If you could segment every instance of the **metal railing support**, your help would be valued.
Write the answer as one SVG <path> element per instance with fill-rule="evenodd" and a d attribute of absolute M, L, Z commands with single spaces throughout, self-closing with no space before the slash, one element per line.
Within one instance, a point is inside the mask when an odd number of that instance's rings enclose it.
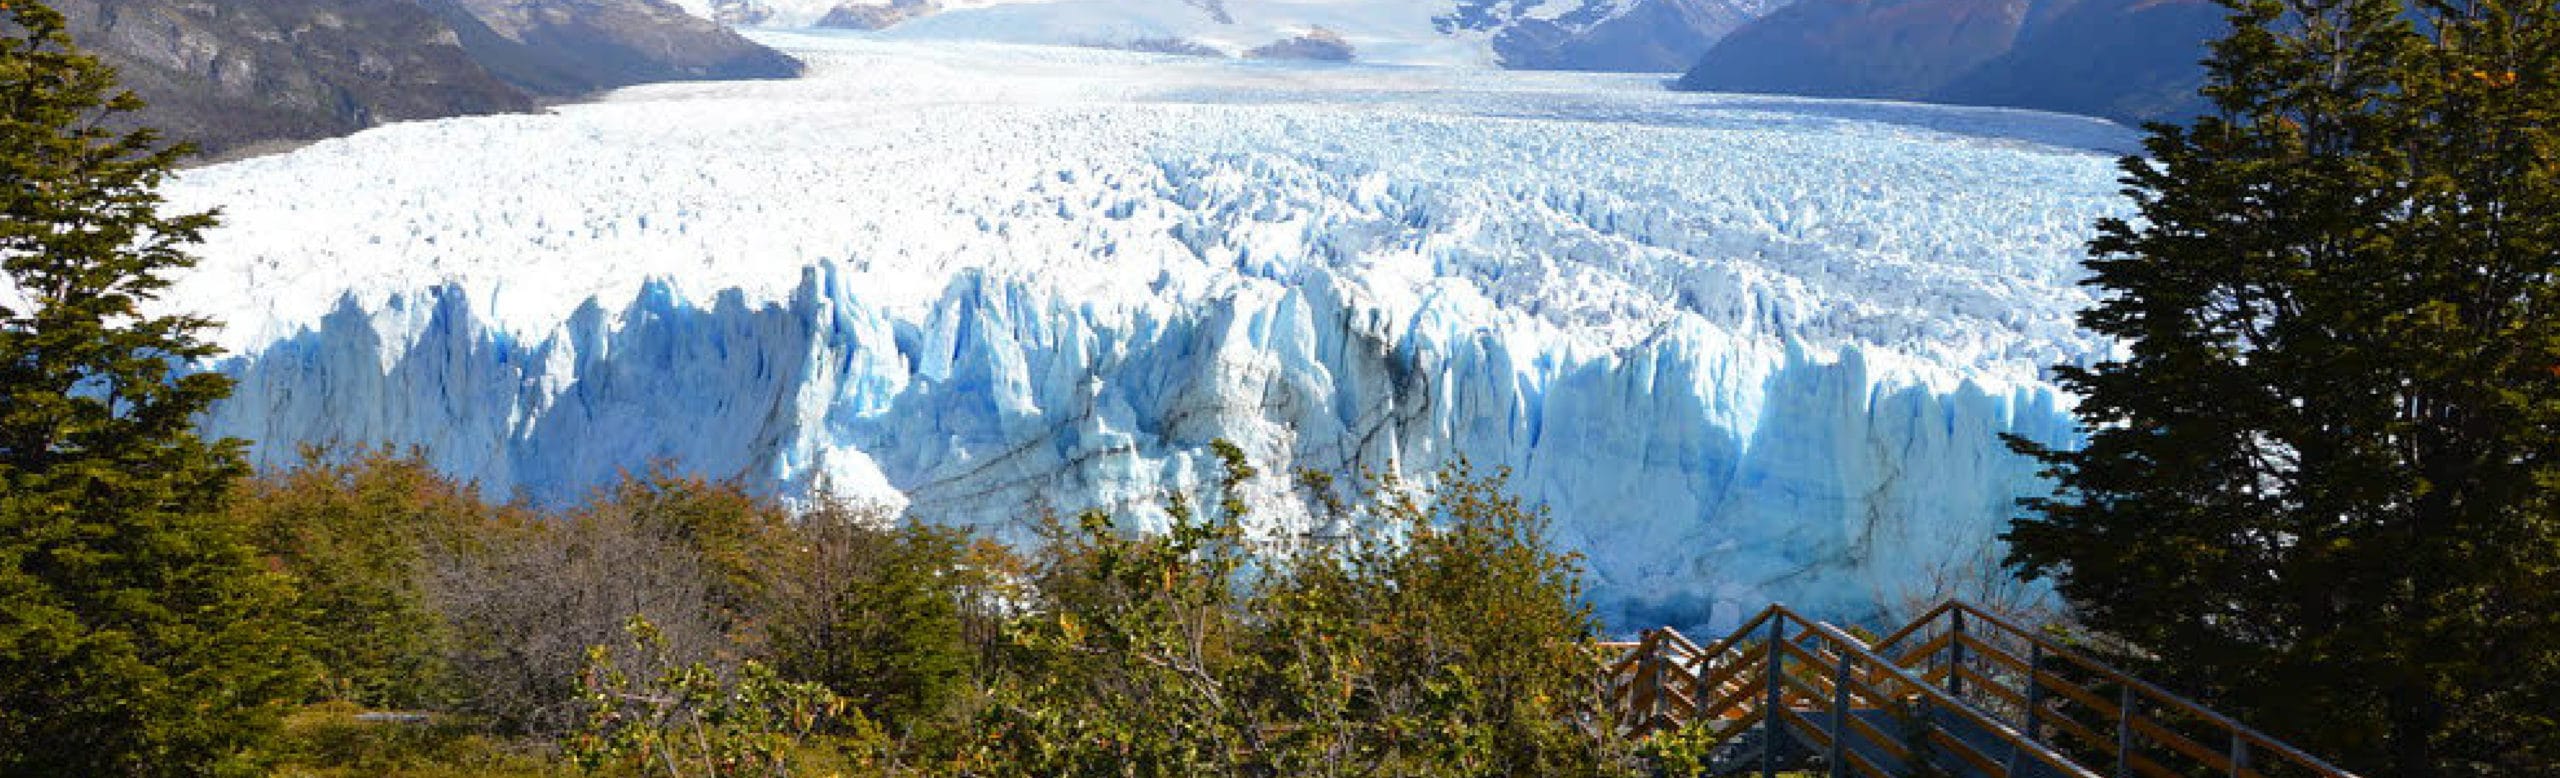
<path fill-rule="evenodd" d="M 2025 697 L 2025 709 L 2022 715 L 2022 733 L 2031 741 L 2041 742 L 2037 730 L 2038 715 L 2043 703 L 2043 688 L 2039 680 L 2043 659 L 2043 652 L 2041 643 L 2030 642 L 2027 669 Z"/>
<path fill-rule="evenodd" d="M 2117 738 L 2117 760 L 2116 775 L 2120 778 L 2131 778 L 2130 761 L 2133 749 L 2133 724 L 2135 697 L 2132 685 L 2119 683 L 2119 716 Z"/>
<path fill-rule="evenodd" d="M 2248 770 L 2250 757 L 2249 748 L 2247 742 L 2241 733 L 2235 730 L 2231 737 L 2229 758 L 2232 778 L 2241 778 Z"/>
<path fill-rule="evenodd" d="M 1779 646 L 1785 639 L 1785 618 L 1772 618 L 1770 622 L 1770 643 L 1766 652 L 1767 692 L 1767 706 L 1761 718 L 1766 741 L 1763 745 L 1763 778 L 1777 778 L 1781 746 L 1785 736 L 1782 712 L 1784 688 L 1782 674 L 1782 651 Z"/>
<path fill-rule="evenodd" d="M 1846 720 L 1851 711 L 1850 689 L 1852 670 L 1857 659 L 1845 652 L 1840 652 L 1839 666 L 1836 672 L 1832 719 L 1830 723 L 1830 753 L 1828 771 L 1829 778 L 1844 778 L 1846 767 L 1845 742 Z"/>
<path fill-rule="evenodd" d="M 1962 608 L 1951 611 L 1951 632 L 1954 637 L 1949 643 L 1949 674 L 1946 682 L 1950 693 L 1960 698 L 1963 694 L 1963 682 L 1962 669 L 1966 658 L 1964 641 L 1965 627 L 1965 612 Z"/>

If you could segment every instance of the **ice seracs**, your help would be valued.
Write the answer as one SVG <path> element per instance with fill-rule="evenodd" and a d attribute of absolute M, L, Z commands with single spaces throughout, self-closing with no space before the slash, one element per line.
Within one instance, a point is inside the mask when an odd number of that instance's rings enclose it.
<path fill-rule="evenodd" d="M 2124 213 L 2107 155 L 2129 136 L 2106 122 L 2030 113 L 1667 93 L 1647 78 L 1225 62 L 1111 52 L 768 34 L 814 66 L 802 81 L 643 87 L 545 114 L 397 125 L 279 155 L 187 172 L 169 191 L 179 207 L 223 207 L 226 219 L 172 300 L 220 317 L 241 391 L 207 422 L 212 431 L 251 438 L 270 465 L 311 441 L 414 443 L 495 493 L 563 499 L 654 458 L 784 491 L 823 488 L 910 505 L 921 516 L 1012 533 L 1039 506 L 1141 505 L 1207 478 L 1206 442 L 1235 439 L 1270 470 L 1425 472 L 1457 458 L 1514 470 L 1517 488 L 1554 509 L 1560 539 L 1589 555 L 1604 612 L 1620 620 L 1697 624 L 1770 599 L 1845 612 L 1995 556 L 1993 537 L 2034 475 L 1995 435 L 2067 440 L 2067 405 L 2041 371 L 2103 348 L 2075 329 L 2077 261 L 2095 218 Z M 1277 477 L 1257 487 L 1264 518 L 1285 532 L 1305 516 Z"/>

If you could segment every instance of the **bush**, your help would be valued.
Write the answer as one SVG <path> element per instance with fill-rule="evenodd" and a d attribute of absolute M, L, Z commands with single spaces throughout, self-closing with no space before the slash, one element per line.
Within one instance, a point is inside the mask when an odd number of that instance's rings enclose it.
<path fill-rule="evenodd" d="M 964 564 L 965 536 L 958 531 L 917 525 L 897 526 L 888 513 L 828 501 L 801 516 L 796 526 L 799 545 L 786 574 L 777 581 L 770 642 L 777 669 L 788 677 L 817 682 L 854 701 L 864 714 L 899 731 L 914 731 L 926 716 L 945 711 L 968 678 L 974 659 L 963 630 L 969 571 Z"/>
<path fill-rule="evenodd" d="M 547 775 L 549 762 L 543 755 L 491 739 L 477 723 L 448 716 L 416 714 L 382 718 L 353 703 L 338 701 L 309 706 L 285 717 L 282 760 L 272 773 L 280 778 L 493 778 Z"/>
<path fill-rule="evenodd" d="M 581 678 L 583 723 L 569 743 L 570 761 L 587 770 L 609 769 L 677 778 L 692 776 L 790 775 L 822 732 L 843 732 L 836 745 L 874 753 L 885 740 L 868 720 L 820 684 L 786 681 L 761 662 L 749 660 L 729 674 L 698 662 L 685 663 L 669 655 L 663 634 L 644 618 L 634 617 L 625 627 L 631 641 L 624 650 L 592 646 Z"/>
<path fill-rule="evenodd" d="M 494 512 L 470 487 L 438 474 L 420 455 L 366 449 L 342 457 L 320 448 L 309 448 L 297 468 L 247 480 L 233 504 L 232 514 L 251 531 L 254 543 L 290 577 L 301 595 L 296 619 L 312 631 L 312 653 L 323 668 L 323 697 L 374 707 L 419 708 L 447 705 L 455 694 L 442 618 L 429 600 L 427 573 L 431 550 L 461 545 L 475 528 L 488 525 Z"/>
<path fill-rule="evenodd" d="M 1172 529 L 1160 536 L 1124 537 L 1103 513 L 1050 523 L 1052 537 L 1039 553 L 1028 613 L 1017 621 L 982 723 L 993 740 L 978 758 L 997 772 L 1048 775 L 1179 775 L 1203 772 L 1255 775 L 1591 775 L 1624 773 L 1630 764 L 1601 724 L 1591 684 L 1597 626 L 1581 597 L 1578 561 L 1547 546 L 1545 516 L 1505 494 L 1502 476 L 1478 477 L 1461 465 L 1418 488 L 1383 479 L 1349 503 L 1322 493 L 1320 502 L 1373 530 L 1351 539 L 1281 543 L 1248 539 L 1238 525 L 1246 510 L 1237 492 L 1256 473 L 1233 447 L 1220 443 L 1227 470 L 1209 512 L 1178 496 L 1168 501 Z"/>
<path fill-rule="evenodd" d="M 589 646 L 619 644 L 625 621 L 640 616 L 655 624 L 669 654 L 684 662 L 705 662 L 725 670 L 761 652 L 764 603 L 775 564 L 793 547 L 786 513 L 773 502 L 749 496 L 739 484 L 673 476 L 662 470 L 630 477 L 562 517 L 509 512 L 482 529 L 471 547 L 445 549 L 432 564 L 434 603 L 454 636 L 449 659 L 464 691 L 459 710 L 489 718 L 505 731 L 549 736 L 564 733 L 577 724 L 578 678 Z"/>

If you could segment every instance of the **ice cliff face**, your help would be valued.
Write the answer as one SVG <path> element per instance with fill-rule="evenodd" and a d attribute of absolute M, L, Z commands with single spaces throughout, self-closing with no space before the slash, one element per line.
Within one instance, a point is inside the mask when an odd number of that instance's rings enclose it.
<path fill-rule="evenodd" d="M 498 491 L 562 498 L 656 458 L 789 491 L 820 487 L 910 505 L 920 517 L 1014 533 L 1032 506 L 1139 505 L 1208 477 L 1207 441 L 1235 439 L 1268 468 L 1420 473 L 1457 458 L 1514 469 L 1519 490 L 1555 510 L 1560 540 L 1590 556 L 1604 613 L 1619 622 L 1708 623 L 1772 598 L 1843 613 L 1996 555 L 1991 539 L 2033 476 L 1994 436 L 2068 439 L 2066 404 L 2038 371 L 2101 348 L 2071 327 L 2079 247 L 2095 217 L 2123 212 L 2104 153 L 2128 140 L 2115 125 L 2056 115 L 1664 93 L 1643 79 L 1229 63 L 1095 52 L 778 37 L 816 70 L 804 81 L 644 87 L 554 114 L 401 125 L 183 176 L 172 197 L 228 211 L 176 302 L 223 317 L 240 391 L 208 420 L 212 431 L 255 439 L 262 462 L 287 461 L 299 441 L 420 443 L 445 467 Z M 1303 529 L 1304 513 L 1275 478 L 1259 494 L 1275 530 Z"/>

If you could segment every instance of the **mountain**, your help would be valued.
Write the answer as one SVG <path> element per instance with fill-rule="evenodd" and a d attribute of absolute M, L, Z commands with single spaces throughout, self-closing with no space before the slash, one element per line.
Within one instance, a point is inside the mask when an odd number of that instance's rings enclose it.
<path fill-rule="evenodd" d="M 1679 82 L 1684 89 L 1789 94 L 1824 97 L 1922 98 L 2013 47 L 2029 12 L 2029 0 L 1799 0 L 1729 34 L 1708 51 Z"/>
<path fill-rule="evenodd" d="M 388 122 L 533 110 L 538 99 L 576 96 L 615 86 L 676 79 L 775 77 L 798 72 L 793 61 L 657 0 L 260 0 L 253 2 L 174 0 L 53 0 L 69 20 L 75 40 L 114 66 L 150 107 L 137 120 L 220 153 L 265 141 L 302 141 L 341 135 Z"/>
<path fill-rule="evenodd" d="M 1493 40 L 1502 66 L 1519 69 L 1642 72 L 1680 72 L 1698 60 L 1717 40 L 1754 18 L 1749 7 L 1721 0 L 1636 0 L 1618 12 L 1578 24 L 1535 19 L 1512 24 Z"/>
<path fill-rule="evenodd" d="M 74 39 L 118 69 L 124 83 L 150 104 L 140 121 L 218 151 L 266 140 L 306 140 L 338 135 L 386 122 L 458 115 L 519 112 L 533 108 L 532 98 L 488 73 L 464 49 L 450 25 L 408 0 L 263 0 L 254 3 L 169 0 L 50 0 L 70 21 Z"/>
<path fill-rule="evenodd" d="M 2088 299 L 2078 265 L 2095 219 L 2130 214 L 2111 162 L 2135 134 L 2102 120 L 1990 110 L 1682 94 L 1628 77 L 1217 59 L 820 34 L 756 34 L 812 63 L 807 79 L 626 90 L 542 114 L 403 124 L 248 162 L 190 170 L 167 187 L 173 208 L 224 207 L 225 219 L 166 297 L 171 307 L 217 314 L 237 393 L 205 421 L 209 432 L 254 440 L 260 462 L 289 463 L 305 441 L 423 445 L 439 466 L 497 493 L 558 502 L 654 460 L 791 495 L 821 488 L 1018 539 L 1037 509 L 1141 507 L 1213 474 L 1210 440 L 1234 440 L 1267 472 L 1426 474 L 1463 458 L 1554 510 L 1556 541 L 1589 557 L 1597 603 L 1619 623 L 1703 624 L 1773 600 L 1836 615 L 1993 565 L 2014 498 L 2040 490 L 2033 463 L 2006 451 L 1998 432 L 2067 445 L 2074 427 L 2046 367 L 2106 354 L 2072 319 Z M 1262 532 L 1323 531 L 1281 476 L 1251 485 Z"/>
<path fill-rule="evenodd" d="M 2200 64 L 2209 54 L 2205 43 L 2228 32 L 2225 8 L 2210 0 L 2082 0 L 2062 5 L 2050 21 L 2029 28 L 2014 48 L 1935 91 L 1932 100 L 1962 104 L 2025 107 L 2135 120 L 2179 120 L 2202 114 L 2209 107 L 2199 93 L 2205 78 Z"/>
<path fill-rule="evenodd" d="M 1255 51 L 1286 52 L 1298 58 L 1334 59 L 1346 54 L 1361 61 L 1412 64 L 1459 64 L 1541 69 L 1679 72 L 1697 59 L 1716 39 L 1761 12 L 1760 0 L 1405 0 L 1401 2 L 1307 2 L 1303 0 L 682 0 L 690 11 L 705 18 L 777 29 L 828 27 L 889 31 L 897 37 L 990 40 L 1251 56 Z M 1309 36 L 1320 32 L 1341 38 L 1341 45 L 1309 47 Z"/>
<path fill-rule="evenodd" d="M 799 74 L 799 64 L 787 56 L 751 42 L 720 25 L 691 15 L 664 0 L 417 0 L 456 27 L 465 50 L 492 73 L 533 94 L 550 97 L 573 97 L 622 86 L 663 81 L 786 78 Z"/>
<path fill-rule="evenodd" d="M 2187 118 L 2199 110 L 2204 42 L 2225 30 L 2222 9 L 2208 0 L 1803 0 L 1744 26 L 1721 40 L 1684 75 L 1678 86 L 1690 90 L 1917 100 L 2075 112 L 2131 121 Z"/>

